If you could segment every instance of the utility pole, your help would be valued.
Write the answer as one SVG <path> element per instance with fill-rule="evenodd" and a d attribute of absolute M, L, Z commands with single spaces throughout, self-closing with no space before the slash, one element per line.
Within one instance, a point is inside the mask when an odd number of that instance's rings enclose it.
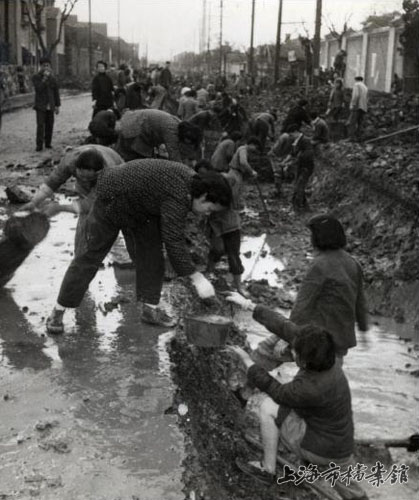
<path fill-rule="evenodd" d="M 210 50 L 211 40 L 211 3 L 209 3 L 208 7 L 208 11 L 207 32 L 207 57 L 206 55 L 207 61 L 207 72 L 209 76 L 211 72 L 211 54 Z"/>
<path fill-rule="evenodd" d="M 275 51 L 274 74 L 274 85 L 276 85 L 279 79 L 279 73 L 280 51 L 281 28 L 282 22 L 282 14 L 283 0 L 279 0 L 278 23 L 277 27 L 276 46 Z"/>
<path fill-rule="evenodd" d="M 89 0 L 88 3 L 88 20 L 89 18 L 88 27 L 88 40 L 89 60 L 89 73 L 91 77 L 91 75 L 93 70 L 92 51 L 92 27 L 91 6 L 91 0 Z"/>
<path fill-rule="evenodd" d="M 223 61 L 223 51 L 222 47 L 223 39 L 223 0 L 220 0 L 220 23 L 219 44 L 219 70 L 220 74 L 222 73 Z"/>
<path fill-rule="evenodd" d="M 313 43 L 313 80 L 314 86 L 317 86 L 319 82 L 319 73 L 320 51 L 320 35 L 321 27 L 322 5 L 322 0 L 317 0 L 316 7 L 315 27 L 315 31 Z"/>
<path fill-rule="evenodd" d="M 207 13 L 206 0 L 203 0 L 202 9 L 202 23 L 201 30 L 200 43 L 199 52 L 201 53 L 205 52 L 206 41 L 207 23 Z"/>
<path fill-rule="evenodd" d="M 117 10 L 118 8 L 117 15 L 117 22 L 118 40 L 118 67 L 120 66 L 121 62 L 121 52 L 120 33 L 120 0 L 118 0 L 117 5 Z"/>
<path fill-rule="evenodd" d="M 255 11 L 255 0 L 252 0 L 252 6 L 251 27 L 251 35 L 250 42 L 249 63 L 249 73 L 251 76 L 253 81 L 254 77 L 254 33 Z"/>

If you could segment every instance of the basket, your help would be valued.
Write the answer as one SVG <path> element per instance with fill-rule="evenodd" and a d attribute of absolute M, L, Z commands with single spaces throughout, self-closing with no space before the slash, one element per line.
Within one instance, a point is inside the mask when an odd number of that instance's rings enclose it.
<path fill-rule="evenodd" d="M 201 347 L 215 347 L 224 345 L 232 325 L 232 321 L 225 317 L 217 315 L 202 315 L 204 316 L 190 317 L 185 317 L 185 332 L 188 342 Z"/>

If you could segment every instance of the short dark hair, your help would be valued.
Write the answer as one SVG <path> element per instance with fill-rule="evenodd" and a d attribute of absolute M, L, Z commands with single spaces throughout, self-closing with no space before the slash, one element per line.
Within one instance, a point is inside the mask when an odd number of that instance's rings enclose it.
<path fill-rule="evenodd" d="M 99 64 L 105 65 L 104 66 L 106 70 L 108 66 L 106 62 L 102 60 L 98 60 L 96 63 L 96 67 L 98 67 Z"/>
<path fill-rule="evenodd" d="M 76 160 L 75 167 L 78 169 L 90 170 L 99 171 L 103 169 L 105 165 L 104 158 L 100 152 L 93 148 L 90 148 L 80 153 L 80 154 Z"/>
<path fill-rule="evenodd" d="M 260 153 L 262 150 L 262 145 L 259 139 L 255 136 L 251 136 L 246 142 L 247 145 L 255 145 L 259 151 Z"/>
<path fill-rule="evenodd" d="M 191 143 L 195 145 L 199 145 L 202 140 L 203 136 L 201 129 L 197 126 L 187 121 L 181 121 L 178 126 L 178 135 L 180 142 L 187 142 Z"/>
<path fill-rule="evenodd" d="M 346 247 L 346 237 L 343 226 L 338 219 L 331 215 L 325 214 L 312 217 L 307 223 L 307 227 L 311 230 L 313 246 L 321 250 L 334 250 Z"/>
<path fill-rule="evenodd" d="M 308 370 L 319 372 L 328 370 L 335 364 L 335 347 L 332 335 L 327 331 L 322 328 L 312 324 L 308 324 L 301 327 L 293 342 L 293 346 L 300 360 L 303 367 Z"/>
<path fill-rule="evenodd" d="M 356 76 L 355 79 L 355 81 L 363 81 L 363 77 L 361 76 Z"/>
<path fill-rule="evenodd" d="M 310 114 L 311 119 L 313 120 L 317 118 L 318 116 L 319 118 L 319 113 L 316 111 L 312 111 Z"/>
<path fill-rule="evenodd" d="M 47 64 L 45 63 L 51 64 L 51 61 L 49 57 L 45 56 L 44 56 L 40 58 L 40 63 L 41 65 L 43 64 Z"/>
<path fill-rule="evenodd" d="M 198 198 L 205 194 L 206 194 L 206 200 L 214 203 L 218 203 L 225 207 L 229 207 L 232 201 L 232 193 L 231 188 L 224 176 L 216 172 L 209 172 L 207 173 L 197 174 L 192 178 L 191 191 L 192 198 Z"/>
<path fill-rule="evenodd" d="M 299 131 L 300 128 L 298 124 L 294 123 L 292 123 L 285 128 L 284 132 L 287 133 L 293 133 Z"/>
<path fill-rule="evenodd" d="M 215 169 L 211 162 L 209 160 L 205 159 L 200 159 L 196 164 L 194 168 L 195 172 L 198 173 L 200 169 L 205 169 L 208 171 L 215 171 Z"/>
<path fill-rule="evenodd" d="M 308 103 L 309 102 L 305 99 L 300 99 L 302 100 L 299 100 L 297 104 L 299 107 L 303 107 L 307 105 Z"/>
<path fill-rule="evenodd" d="M 235 131 L 231 132 L 227 138 L 229 138 L 235 142 L 240 141 L 242 137 L 242 133 L 238 131 Z"/>

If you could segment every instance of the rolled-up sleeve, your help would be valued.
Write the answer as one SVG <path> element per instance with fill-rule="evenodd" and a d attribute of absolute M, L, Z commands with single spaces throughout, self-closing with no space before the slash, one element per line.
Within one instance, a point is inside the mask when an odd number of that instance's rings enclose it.
<path fill-rule="evenodd" d="M 57 167 L 55 167 L 53 171 L 46 180 L 45 183 L 52 191 L 57 191 L 59 187 L 67 181 L 73 174 L 68 161 L 64 157 L 61 161 Z"/>

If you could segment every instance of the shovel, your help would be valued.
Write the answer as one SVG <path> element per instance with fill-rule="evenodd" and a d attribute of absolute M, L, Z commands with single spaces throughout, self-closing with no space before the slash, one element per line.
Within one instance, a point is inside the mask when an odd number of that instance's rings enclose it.
<path fill-rule="evenodd" d="M 391 448 L 406 448 L 408 452 L 415 452 L 419 450 L 419 434 L 415 433 L 408 438 L 399 440 L 385 439 L 382 440 L 378 439 L 374 440 L 370 440 L 366 439 L 356 440 L 356 444 L 363 446 L 371 446 Z"/>
<path fill-rule="evenodd" d="M 270 225 L 274 226 L 275 225 L 273 221 L 271 220 L 269 211 L 266 204 L 261 188 L 257 179 L 254 179 L 254 182 L 257 188 L 259 195 L 263 208 L 265 214 L 268 221 Z"/>

